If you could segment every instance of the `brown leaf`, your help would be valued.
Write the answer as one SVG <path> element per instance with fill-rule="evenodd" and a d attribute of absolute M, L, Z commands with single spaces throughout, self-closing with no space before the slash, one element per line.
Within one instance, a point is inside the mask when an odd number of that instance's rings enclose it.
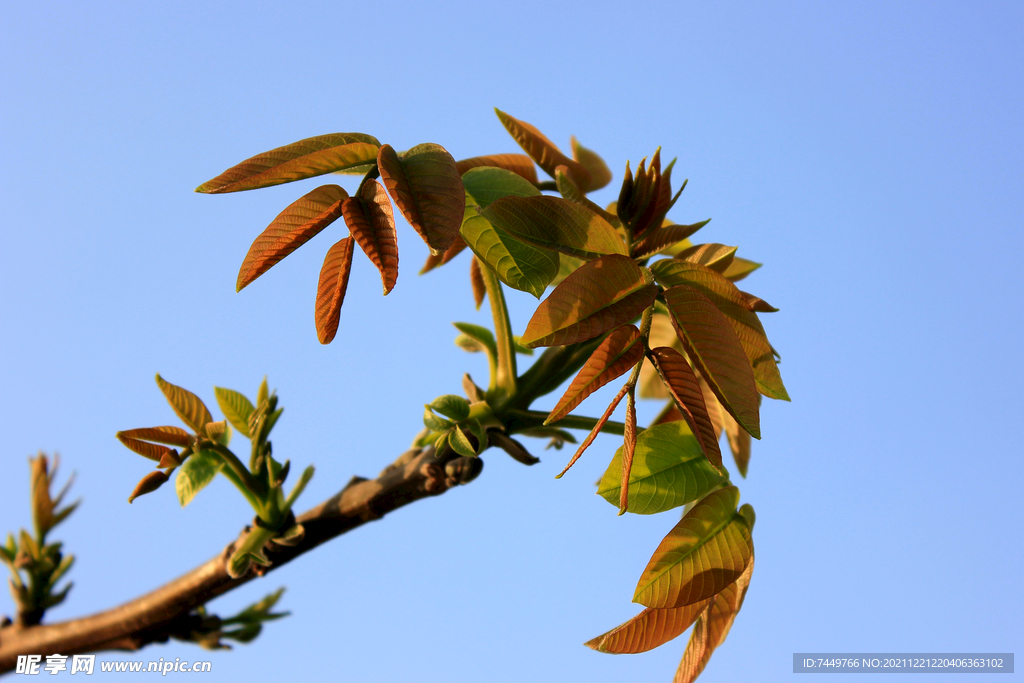
<path fill-rule="evenodd" d="M 681 351 L 683 347 L 676 334 L 675 329 L 669 320 L 668 316 L 656 310 L 652 318 L 651 328 L 648 335 L 647 348 L 668 347 Z M 640 398 L 667 399 L 671 397 L 653 364 L 645 363 L 642 367 L 638 385 L 639 394 Z"/>
<path fill-rule="evenodd" d="M 580 145 L 576 138 L 572 136 L 570 141 L 574 159 L 582 165 L 589 172 L 591 180 L 588 191 L 594 191 L 603 188 L 611 182 L 612 175 L 608 167 L 602 158 L 594 152 Z"/>
<path fill-rule="evenodd" d="M 480 263 L 478 258 L 474 256 L 471 260 L 470 269 L 470 277 L 473 295 L 476 309 L 479 310 L 483 302 L 486 295 L 486 288 Z"/>
<path fill-rule="evenodd" d="M 679 253 L 675 258 L 681 260 L 702 265 L 719 273 L 725 272 L 733 262 L 737 248 L 715 243 L 708 243 L 694 246 Z"/>
<path fill-rule="evenodd" d="M 649 651 L 681 635 L 712 602 L 712 597 L 694 604 L 676 608 L 661 609 L 645 608 L 640 614 L 612 630 L 585 643 L 585 645 L 597 651 L 614 654 L 633 654 Z"/>
<path fill-rule="evenodd" d="M 357 197 L 350 197 L 343 202 L 342 207 L 346 223 L 352 236 L 380 272 L 385 296 L 392 290 L 397 280 L 399 258 L 398 254 L 397 237 L 391 204 L 383 187 L 376 180 L 370 179 L 362 183 Z"/>
<path fill-rule="evenodd" d="M 385 185 L 407 221 L 417 231 L 433 253 L 441 253 L 448 249 L 458 235 L 465 211 L 465 193 L 455 161 L 442 146 L 431 143 L 425 143 L 412 148 L 400 157 L 390 145 L 382 145 L 378 155 L 378 166 Z"/>
<path fill-rule="evenodd" d="M 641 343 L 639 330 L 634 325 L 623 325 L 613 330 L 594 351 L 569 386 L 547 418 L 545 424 L 556 422 L 566 416 L 591 394 L 631 369 L 643 354 L 643 344 Z"/>
<path fill-rule="evenodd" d="M 633 394 L 629 393 L 627 399 L 624 433 L 624 443 L 622 461 L 620 498 L 619 503 L 619 515 L 627 512 L 629 481 L 637 439 L 637 429 L 635 408 Z"/>
<path fill-rule="evenodd" d="M 656 368 L 688 425 L 700 444 L 705 455 L 716 469 L 722 470 L 722 457 L 714 427 L 706 407 L 698 380 L 686 359 L 672 348 L 660 347 L 651 350 L 649 357 Z"/>
<path fill-rule="evenodd" d="M 670 246 L 674 245 L 686 239 L 710 222 L 710 219 L 689 225 L 667 225 L 651 231 L 634 247 L 634 258 L 642 258 L 656 254 Z"/>
<path fill-rule="evenodd" d="M 131 450 L 142 456 L 155 461 L 160 462 L 170 454 L 177 455 L 177 451 L 165 446 L 155 444 L 125 436 L 123 432 L 118 432 L 117 437 L 121 443 Z"/>
<path fill-rule="evenodd" d="M 754 560 L 752 556 L 747 568 L 737 581 L 726 588 L 716 596 L 711 604 L 698 619 L 675 677 L 673 683 L 692 683 L 704 669 L 715 649 L 724 642 L 744 601 L 753 570 Z"/>
<path fill-rule="evenodd" d="M 117 433 L 117 438 L 121 439 L 122 436 L 134 439 L 140 439 L 153 442 L 184 447 L 188 447 L 190 438 L 188 432 L 178 427 L 172 426 L 159 426 L 161 427 L 141 428 L 121 431 Z"/>
<path fill-rule="evenodd" d="M 181 420 L 198 434 L 203 434 L 205 426 L 212 421 L 212 417 L 207 407 L 195 394 L 183 388 L 166 381 L 157 373 L 156 380 L 165 397 Z"/>
<path fill-rule="evenodd" d="M 262 188 L 351 168 L 374 162 L 380 145 L 375 137 L 358 133 L 337 133 L 308 138 L 255 156 L 240 163 L 200 186 L 196 191 L 203 193 L 223 193 Z"/>
<path fill-rule="evenodd" d="M 128 502 L 131 503 L 136 498 L 142 495 L 155 491 L 169 479 L 169 473 L 162 470 L 155 470 L 144 477 L 139 482 L 129 497 Z"/>
<path fill-rule="evenodd" d="M 320 273 L 315 308 L 315 321 L 320 344 L 329 344 L 336 335 L 340 319 L 340 312 L 348 285 L 354 247 L 354 238 L 350 236 L 335 243 L 327 253 Z"/>
<path fill-rule="evenodd" d="M 620 390 L 609 405 L 604 413 L 601 417 L 565 467 L 555 478 L 560 478 L 580 458 L 583 453 L 591 444 L 610 417 L 628 391 L 628 382 Z"/>
<path fill-rule="evenodd" d="M 523 149 L 545 172 L 554 178 L 555 170 L 560 165 L 566 165 L 571 175 L 582 191 L 587 192 L 594 187 L 590 174 L 584 166 L 576 161 L 565 156 L 554 144 L 532 125 L 517 119 L 495 108 L 496 113 L 506 129 Z"/>
<path fill-rule="evenodd" d="M 515 173 L 526 180 L 534 184 L 538 182 L 536 171 L 533 161 L 530 157 L 520 154 L 497 154 L 474 157 L 456 162 L 457 168 L 460 176 L 472 168 L 484 166 L 501 168 Z"/>
<path fill-rule="evenodd" d="M 313 190 L 294 202 L 281 212 L 263 232 L 255 239 L 241 265 L 236 282 L 236 292 L 241 290 L 285 257 L 304 244 L 340 216 L 342 203 L 349 195 L 338 185 L 324 185 Z"/>

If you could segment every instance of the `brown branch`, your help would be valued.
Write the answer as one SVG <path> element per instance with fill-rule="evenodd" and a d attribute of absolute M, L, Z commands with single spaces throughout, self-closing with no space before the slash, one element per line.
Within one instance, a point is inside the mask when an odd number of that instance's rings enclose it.
<path fill-rule="evenodd" d="M 458 482 L 446 472 L 446 464 L 455 458 L 453 453 L 439 459 L 432 448 L 408 450 L 374 480 L 355 477 L 338 493 L 297 518 L 306 531 L 302 540 L 294 546 L 268 546 L 265 552 L 271 564 L 235 580 L 228 575 L 226 563 L 236 543 L 248 533 L 248 527 L 216 557 L 175 580 L 141 597 L 109 610 L 79 619 L 25 628 L 11 624 L 0 627 L 0 673 L 15 669 L 18 654 L 59 654 L 68 655 L 114 649 L 137 650 L 153 642 L 164 642 L 171 636 L 188 635 L 200 619 L 193 609 L 282 565 L 323 543 L 414 501 L 443 493 Z"/>

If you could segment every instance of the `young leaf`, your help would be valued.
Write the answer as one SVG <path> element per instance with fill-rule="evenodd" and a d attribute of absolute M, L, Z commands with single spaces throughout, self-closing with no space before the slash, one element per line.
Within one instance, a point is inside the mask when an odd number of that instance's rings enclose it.
<path fill-rule="evenodd" d="M 650 651 L 679 636 L 691 626 L 700 614 L 706 610 L 712 599 L 710 598 L 694 604 L 677 608 L 665 609 L 646 608 L 638 615 L 612 630 L 585 643 L 585 645 L 597 651 L 612 654 L 632 654 Z"/>
<path fill-rule="evenodd" d="M 182 507 L 187 506 L 197 493 L 212 481 L 223 465 L 223 461 L 215 452 L 207 450 L 201 450 L 192 455 L 180 468 L 175 485 L 177 494 Z"/>
<path fill-rule="evenodd" d="M 634 246 L 634 258 L 643 258 L 657 254 L 669 247 L 681 242 L 709 223 L 711 219 L 689 225 L 668 225 L 649 231 L 639 243 Z"/>
<path fill-rule="evenodd" d="M 143 477 L 128 498 L 128 502 L 132 503 L 135 498 L 157 490 L 161 485 L 167 481 L 169 477 L 169 473 L 161 470 L 156 470 Z"/>
<path fill-rule="evenodd" d="M 185 447 L 189 445 L 189 433 L 179 427 L 171 426 L 162 426 L 160 427 L 144 428 L 125 430 L 117 433 L 117 437 L 120 441 L 124 437 L 132 439 L 137 439 L 181 447 Z"/>
<path fill-rule="evenodd" d="M 247 438 L 251 438 L 248 421 L 254 410 L 252 403 L 241 393 L 226 388 L 215 387 L 215 395 L 221 411 L 232 425 Z"/>
<path fill-rule="evenodd" d="M 627 400 L 626 415 L 624 425 L 624 444 L 620 453 L 621 465 L 619 511 L 619 515 L 624 514 L 628 509 L 630 475 L 632 470 L 637 438 L 636 429 L 637 431 L 634 397 L 633 393 L 627 393 Z"/>
<path fill-rule="evenodd" d="M 628 391 L 629 385 L 627 382 L 620 390 L 608 406 L 606 410 L 594 426 L 586 438 L 579 447 L 563 470 L 556 475 L 556 479 L 564 475 L 567 470 L 578 460 L 600 432 L 603 427 Z"/>
<path fill-rule="evenodd" d="M 438 397 L 431 402 L 430 407 L 434 411 L 443 415 L 457 422 L 464 420 L 469 416 L 470 411 L 469 402 L 461 396 L 449 394 Z"/>
<path fill-rule="evenodd" d="M 488 329 L 481 326 L 469 323 L 457 322 L 452 324 L 461 332 L 483 345 L 489 354 L 496 359 L 497 356 L 497 343 L 492 332 Z"/>
<path fill-rule="evenodd" d="M 400 158 L 390 145 L 381 146 L 378 156 L 378 166 L 385 185 L 407 221 L 419 234 L 433 253 L 442 253 L 450 247 L 458 234 L 465 210 L 465 192 L 454 160 L 442 146 L 431 143 L 425 143 L 412 148 Z"/>
<path fill-rule="evenodd" d="M 353 254 L 354 238 L 350 236 L 337 242 L 327 253 L 320 274 L 316 299 L 315 318 L 318 337 L 321 344 L 329 344 L 336 335 L 340 319 L 340 310 L 344 300 L 349 278 Z"/>
<path fill-rule="evenodd" d="M 647 283 L 639 266 L 627 256 L 608 255 L 586 263 L 560 283 L 538 307 L 522 336 L 522 343 L 528 347 L 563 345 L 588 340 L 633 320 L 654 302 L 658 291 L 657 287 Z"/>
<path fill-rule="evenodd" d="M 161 390 L 179 418 L 198 434 L 202 434 L 206 424 L 213 421 L 210 412 L 202 401 L 195 395 L 189 391 L 165 381 L 158 373 L 156 380 Z"/>
<path fill-rule="evenodd" d="M 142 456 L 155 461 L 160 462 L 169 457 L 177 458 L 177 451 L 164 446 L 139 440 L 125 436 L 123 432 L 118 432 L 117 435 L 118 440 L 129 449 Z"/>
<path fill-rule="evenodd" d="M 652 265 L 651 269 L 659 283 L 666 287 L 684 284 L 697 290 L 726 316 L 735 333 L 752 368 L 758 390 L 769 397 L 784 400 L 790 399 L 783 383 L 776 363 L 774 350 L 768 341 L 763 327 L 753 309 L 761 300 L 746 294 L 720 274 L 700 264 L 673 259 L 660 261 Z"/>
<path fill-rule="evenodd" d="M 340 216 L 342 203 L 349 195 L 344 189 L 336 185 L 325 185 L 315 189 L 294 202 L 278 215 L 266 229 L 255 239 L 241 265 L 236 282 L 236 292 L 242 289 L 320 232 Z"/>
<path fill-rule="evenodd" d="M 541 196 L 537 197 L 508 197 L 495 201 L 480 213 L 495 226 L 503 230 L 519 240 L 536 246 L 589 260 L 608 254 L 627 254 L 626 246 L 622 238 L 611 224 L 592 210 L 584 206 L 558 197 Z"/>
<path fill-rule="evenodd" d="M 590 174 L 583 165 L 565 156 L 554 144 L 532 125 L 514 118 L 496 108 L 495 111 L 506 129 L 529 156 L 546 172 L 553 177 L 555 168 L 560 165 L 566 165 L 578 186 L 585 192 L 589 191 L 593 185 Z"/>
<path fill-rule="evenodd" d="M 716 596 L 708 609 L 700 617 L 685 651 L 673 683 L 692 683 L 704 669 L 715 649 L 724 642 L 746 595 L 753 569 L 754 559 L 752 556 L 747 568 L 737 581 L 726 588 Z"/>
<path fill-rule="evenodd" d="M 470 278 L 473 296 L 476 310 L 480 309 L 486 295 L 486 287 L 481 269 L 480 260 L 475 256 L 471 259 L 470 270 Z"/>
<path fill-rule="evenodd" d="M 453 450 L 461 456 L 470 457 L 474 457 L 476 453 L 469 439 L 459 426 L 455 426 L 449 434 L 449 444 Z"/>
<path fill-rule="evenodd" d="M 556 168 L 555 177 L 556 185 L 563 198 L 571 202 L 577 203 L 585 206 L 593 212 L 602 217 L 606 221 L 614 226 L 618 224 L 618 217 L 607 212 L 598 205 L 588 199 L 571 178 L 566 167 L 560 166 Z"/>
<path fill-rule="evenodd" d="M 722 411 L 723 430 L 726 434 L 727 438 L 737 469 L 744 478 L 747 474 L 751 455 L 751 436 L 727 412 Z"/>
<path fill-rule="evenodd" d="M 547 418 L 545 424 L 556 422 L 569 413 L 591 394 L 632 368 L 643 354 L 643 347 L 638 329 L 632 325 L 623 325 L 612 331 L 591 355 Z"/>
<path fill-rule="evenodd" d="M 694 246 L 678 254 L 675 258 L 680 260 L 703 265 L 719 273 L 725 272 L 734 260 L 737 248 L 715 243 L 707 243 Z"/>
<path fill-rule="evenodd" d="M 686 359 L 671 347 L 659 347 L 651 350 L 648 356 L 652 362 L 686 422 L 697 439 L 704 454 L 716 469 L 722 469 L 722 457 L 714 427 L 708 412 L 698 380 Z"/>
<path fill-rule="evenodd" d="M 746 520 L 736 510 L 740 492 L 732 485 L 711 492 L 697 503 L 661 542 L 640 578 L 633 600 L 648 607 L 669 608 L 692 604 L 713 596 L 738 579 L 744 572 L 752 557 L 753 548 Z"/>
<path fill-rule="evenodd" d="M 436 268 L 449 262 L 468 246 L 459 235 L 449 248 L 441 254 L 428 254 L 427 260 L 419 272 L 420 276 Z"/>
<path fill-rule="evenodd" d="M 696 438 L 684 422 L 676 421 L 652 426 L 638 434 L 628 489 L 628 511 L 638 514 L 654 514 L 684 505 L 704 495 L 725 479 L 707 461 Z M 623 457 L 623 449 L 620 446 L 599 483 L 597 494 L 613 505 L 620 506 Z"/>
<path fill-rule="evenodd" d="M 462 238 L 481 261 L 494 271 L 500 280 L 514 289 L 527 292 L 539 298 L 558 271 L 559 257 L 557 253 L 525 244 L 492 224 L 482 216 L 476 215 L 465 221 L 461 228 Z"/>
<path fill-rule="evenodd" d="M 734 257 L 733 261 L 722 275 L 734 283 L 743 279 L 752 272 L 761 267 L 762 264 L 738 257 Z"/>
<path fill-rule="evenodd" d="M 656 310 L 652 318 L 652 323 L 647 342 L 647 348 L 669 347 L 678 351 L 682 351 L 682 345 L 667 315 Z M 667 388 L 653 365 L 649 363 L 645 363 L 642 368 L 638 384 L 640 398 L 663 399 L 671 398 Z"/>
<path fill-rule="evenodd" d="M 342 205 L 345 221 L 352 236 L 380 272 L 385 296 L 391 291 L 397 280 L 399 259 L 397 241 L 397 237 L 391 204 L 383 187 L 375 180 L 369 179 L 360 186 L 358 196 L 346 199 Z"/>
<path fill-rule="evenodd" d="M 532 197 L 541 196 L 541 192 L 530 182 L 513 172 L 502 168 L 486 167 L 478 167 L 465 172 L 462 176 L 462 180 L 467 196 L 467 204 L 471 203 L 484 208 L 497 200 L 507 196 L 522 197 Z"/>
<path fill-rule="evenodd" d="M 573 135 L 570 140 L 574 159 L 587 170 L 590 177 L 590 182 L 587 191 L 594 191 L 602 188 L 609 184 L 612 179 L 612 175 L 608 167 L 602 158 L 594 152 L 580 145 Z"/>
<path fill-rule="evenodd" d="M 486 167 L 498 168 L 512 172 L 532 184 L 537 183 L 537 176 L 534 164 L 530 157 L 520 154 L 497 154 L 474 157 L 458 161 L 456 165 L 460 175 L 464 175 L 473 168 Z"/>
<path fill-rule="evenodd" d="M 727 318 L 702 294 L 692 287 L 681 285 L 665 290 L 664 295 L 674 325 L 688 355 L 707 382 L 724 408 L 730 412 L 742 426 L 756 438 L 760 438 L 757 390 L 752 369 L 742 346 Z"/>
<path fill-rule="evenodd" d="M 197 188 L 198 193 L 223 193 L 262 188 L 338 171 L 373 162 L 376 158 L 380 143 L 375 137 L 359 133 L 338 133 L 308 138 L 258 155 L 244 161 Z"/>

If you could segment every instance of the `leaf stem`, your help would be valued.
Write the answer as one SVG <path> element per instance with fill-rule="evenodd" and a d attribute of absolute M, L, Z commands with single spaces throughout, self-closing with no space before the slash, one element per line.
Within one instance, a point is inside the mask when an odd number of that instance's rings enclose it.
<path fill-rule="evenodd" d="M 265 506 L 258 496 L 258 483 L 230 449 L 223 445 L 212 441 L 209 448 L 220 455 L 227 466 L 220 471 L 236 486 L 253 508 L 256 513 L 262 516 L 265 512 Z"/>
<path fill-rule="evenodd" d="M 517 377 L 516 356 L 510 319 L 500 280 L 494 271 L 484 266 L 481 271 L 492 313 L 497 351 L 496 375 L 494 384 L 495 388 L 488 398 L 488 402 L 497 409 L 511 399 L 516 393 L 516 381 Z"/>

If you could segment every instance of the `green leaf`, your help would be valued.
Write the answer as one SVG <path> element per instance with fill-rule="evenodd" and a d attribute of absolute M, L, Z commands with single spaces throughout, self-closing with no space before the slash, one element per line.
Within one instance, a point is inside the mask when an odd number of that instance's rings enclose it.
<path fill-rule="evenodd" d="M 692 287 L 680 285 L 664 291 L 664 297 L 678 335 L 691 359 L 725 409 L 755 438 L 760 438 L 759 425 L 758 392 L 750 362 L 728 319 L 708 298 Z"/>
<path fill-rule="evenodd" d="M 648 355 L 669 392 L 682 416 L 695 436 L 709 462 L 719 470 L 722 466 L 722 457 L 717 435 L 704 400 L 702 389 L 696 376 L 689 364 L 683 356 L 670 347 L 658 347 L 651 350 Z"/>
<path fill-rule="evenodd" d="M 613 330 L 594 351 L 549 415 L 544 423 L 546 425 L 560 420 L 574 409 L 591 394 L 631 369 L 643 354 L 643 346 L 638 329 L 632 325 L 624 325 Z"/>
<path fill-rule="evenodd" d="M 318 337 L 321 344 L 329 344 L 335 338 L 340 320 L 340 312 L 347 289 L 353 254 L 354 238 L 350 236 L 335 243 L 327 253 L 320 273 L 316 298 L 315 319 Z"/>
<path fill-rule="evenodd" d="M 584 264 L 557 286 L 539 306 L 530 321 L 522 337 L 523 344 L 529 347 L 562 345 L 585 341 L 631 321 L 654 303 L 658 290 L 653 284 L 648 284 L 641 269 L 627 256 L 609 255 Z"/>
<path fill-rule="evenodd" d="M 734 283 L 743 279 L 748 275 L 762 266 L 762 264 L 738 257 L 734 257 L 733 261 L 722 275 Z"/>
<path fill-rule="evenodd" d="M 467 203 L 471 202 L 481 207 L 485 207 L 497 200 L 507 196 L 524 197 L 532 197 L 541 196 L 541 192 L 530 182 L 514 172 L 501 168 L 482 166 L 477 168 L 473 168 L 463 173 L 462 180 L 467 196 Z"/>
<path fill-rule="evenodd" d="M 461 234 L 466 243 L 483 263 L 493 270 L 500 280 L 514 289 L 527 292 L 539 298 L 558 271 L 560 257 L 557 253 L 525 244 L 508 233 L 496 227 L 484 218 L 478 215 L 469 218 L 462 224 Z"/>
<path fill-rule="evenodd" d="M 206 406 L 196 395 L 181 387 L 172 384 L 164 380 L 158 373 L 156 379 L 158 385 L 178 417 L 198 434 L 202 434 L 206 424 L 212 421 L 212 417 Z"/>
<path fill-rule="evenodd" d="M 572 176 L 581 189 L 588 192 L 592 187 L 592 180 L 590 174 L 584 166 L 576 161 L 567 157 L 546 137 L 532 125 L 514 118 L 496 108 L 495 111 L 506 129 L 523 149 L 545 172 L 554 177 L 555 168 L 560 165 L 564 165 L 568 167 Z"/>
<path fill-rule="evenodd" d="M 653 426 L 638 434 L 628 486 L 628 511 L 640 514 L 653 514 L 674 508 L 698 499 L 724 480 L 703 455 L 699 442 L 684 422 L 676 421 Z M 620 446 L 599 483 L 598 494 L 615 506 L 620 506 L 621 476 L 623 448 Z"/>
<path fill-rule="evenodd" d="M 679 636 L 691 626 L 701 613 L 706 610 L 712 599 L 710 598 L 694 604 L 677 608 L 665 609 L 645 608 L 640 614 L 612 630 L 585 643 L 585 645 L 597 651 L 613 654 L 633 654 L 649 651 Z"/>
<path fill-rule="evenodd" d="M 248 420 L 254 409 L 252 403 L 243 395 L 236 391 L 224 388 L 215 387 L 215 395 L 222 412 L 230 423 L 242 434 L 247 438 L 251 438 L 248 425 Z"/>
<path fill-rule="evenodd" d="M 709 609 L 699 617 L 676 674 L 674 683 L 692 683 L 704 669 L 715 649 L 724 642 L 746 595 L 753 569 L 754 561 L 752 556 L 747 568 L 738 580 L 726 588 L 715 597 Z"/>
<path fill-rule="evenodd" d="M 212 481 L 223 465 L 223 460 L 216 452 L 208 450 L 202 450 L 193 454 L 180 468 L 175 484 L 178 497 L 182 507 L 187 506 L 197 493 Z"/>
<path fill-rule="evenodd" d="M 673 608 L 695 603 L 715 595 L 740 578 L 752 558 L 753 548 L 747 521 L 736 510 L 740 492 L 733 485 L 711 492 L 693 507 L 661 542 L 641 576 L 633 600 L 648 607 L 659 608 Z"/>
<path fill-rule="evenodd" d="M 497 358 L 497 345 L 493 333 L 488 329 L 478 325 L 462 322 L 452 323 L 459 331 L 483 345 L 488 352 L 492 357 Z"/>
<path fill-rule="evenodd" d="M 433 432 L 443 432 L 453 426 L 452 422 L 436 416 L 429 405 L 425 405 L 423 420 L 424 425 Z"/>
<path fill-rule="evenodd" d="M 469 402 L 463 397 L 456 395 L 442 395 L 433 400 L 430 405 L 431 409 L 457 422 L 464 420 L 469 417 L 470 409 Z"/>
<path fill-rule="evenodd" d="M 407 221 L 412 225 L 433 253 L 442 253 L 450 247 L 459 233 L 465 211 L 465 193 L 455 161 L 443 147 L 432 142 L 415 146 L 400 157 L 390 145 L 381 146 L 378 156 L 378 166 L 385 185 Z"/>
<path fill-rule="evenodd" d="M 383 187 L 375 180 L 369 179 L 360 186 L 358 196 L 346 199 L 342 205 L 342 211 L 351 234 L 363 251 L 380 272 L 385 296 L 392 290 L 397 280 L 399 260 L 396 231 L 391 204 Z"/>
<path fill-rule="evenodd" d="M 455 426 L 449 434 L 449 444 L 455 452 L 462 456 L 469 457 L 474 457 L 476 453 L 469 439 L 459 426 Z"/>
<path fill-rule="evenodd" d="M 627 248 L 622 238 L 612 225 L 599 215 L 585 206 L 557 197 L 542 196 L 538 197 L 508 197 L 495 201 L 480 213 L 495 226 L 521 241 L 532 245 L 589 260 L 610 254 L 627 255 Z"/>
<path fill-rule="evenodd" d="M 530 157 L 520 154 L 499 154 L 474 157 L 455 162 L 459 173 L 464 176 L 470 169 L 482 167 L 493 167 L 510 171 L 532 184 L 537 183 L 537 176 L 534 164 Z"/>
<path fill-rule="evenodd" d="M 200 193 L 223 193 L 262 188 L 347 169 L 372 162 L 376 159 L 380 143 L 375 137 L 358 133 L 337 133 L 308 138 L 255 156 L 236 165 L 196 189 Z"/>
<path fill-rule="evenodd" d="M 341 216 L 343 201 L 348 198 L 347 191 L 336 185 L 324 185 L 313 190 L 294 202 L 278 215 L 266 229 L 255 239 L 243 261 L 236 280 L 236 291 L 240 291 L 257 278 L 308 241 Z"/>

